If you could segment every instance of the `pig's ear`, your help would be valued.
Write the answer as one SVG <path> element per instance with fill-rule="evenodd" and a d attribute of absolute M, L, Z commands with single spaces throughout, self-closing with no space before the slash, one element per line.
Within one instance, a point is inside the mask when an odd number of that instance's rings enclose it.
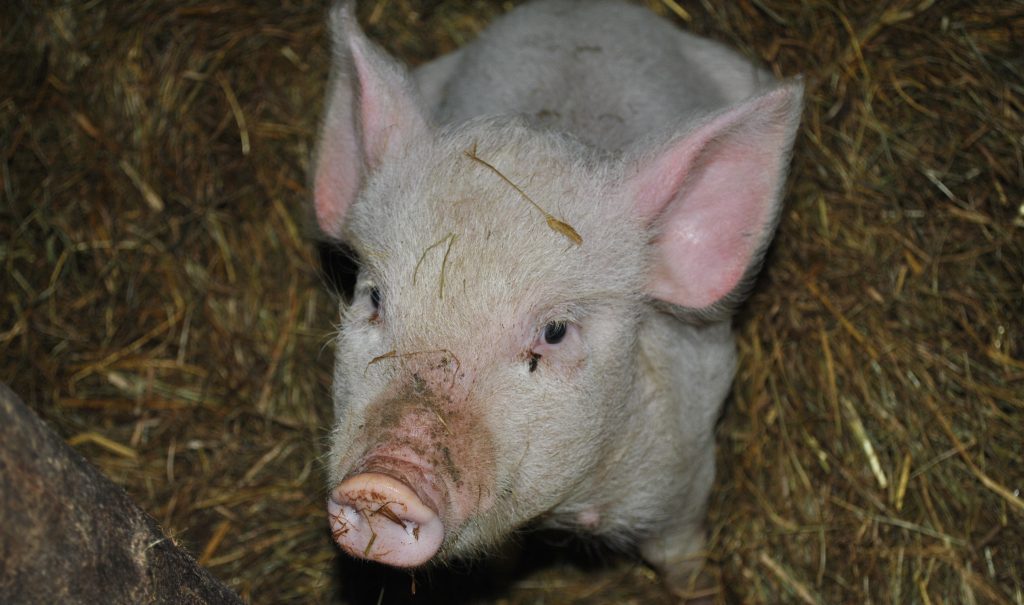
<path fill-rule="evenodd" d="M 408 71 L 367 38 L 360 29 L 354 13 L 354 1 L 338 2 L 331 10 L 329 20 L 332 50 L 332 73 L 328 84 L 326 112 L 318 144 L 314 182 L 314 193 L 316 216 L 320 227 L 327 236 L 339 238 L 346 213 L 358 192 L 362 181 L 386 156 L 426 130 L 426 120 L 415 85 Z"/>
<path fill-rule="evenodd" d="M 775 88 L 705 119 L 682 136 L 673 139 L 654 155 L 641 159 L 635 174 L 627 183 L 636 210 L 651 226 L 655 238 L 648 292 L 654 298 L 709 315 L 719 315 L 745 296 L 745 287 L 756 273 L 778 220 L 782 187 L 785 181 L 790 154 L 802 107 L 802 83 L 797 80 Z"/>

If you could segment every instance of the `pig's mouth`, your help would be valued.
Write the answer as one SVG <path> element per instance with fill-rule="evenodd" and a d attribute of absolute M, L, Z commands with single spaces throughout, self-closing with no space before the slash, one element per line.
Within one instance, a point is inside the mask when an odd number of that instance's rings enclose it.
<path fill-rule="evenodd" d="M 327 503 L 333 538 L 349 555 L 399 567 L 415 567 L 426 563 L 438 552 L 445 537 L 444 519 L 446 512 L 444 491 L 430 468 L 402 457 L 370 455 L 343 481 L 332 491 Z"/>

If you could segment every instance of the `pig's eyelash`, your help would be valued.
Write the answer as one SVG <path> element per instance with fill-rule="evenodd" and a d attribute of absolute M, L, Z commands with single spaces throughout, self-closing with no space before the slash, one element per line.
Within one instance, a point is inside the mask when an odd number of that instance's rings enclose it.
<path fill-rule="evenodd" d="M 377 286 L 372 286 L 367 289 L 367 294 L 372 312 L 368 322 L 372 323 L 376 323 L 380 321 L 382 301 L 382 295 L 380 290 Z"/>
<path fill-rule="evenodd" d="M 547 326 L 554 323 L 558 323 L 568 325 L 572 324 L 580 326 L 588 314 L 587 308 L 578 302 L 574 302 L 557 306 L 541 316 L 544 320 L 538 325 L 542 335 Z"/>
<path fill-rule="evenodd" d="M 557 346 L 571 333 L 580 330 L 580 323 L 578 317 L 573 314 L 566 314 L 562 314 L 554 315 L 538 327 L 533 339 L 531 350 L 541 347 L 552 347 Z"/>
<path fill-rule="evenodd" d="M 379 322 L 382 305 L 384 298 L 382 290 L 377 286 L 375 281 L 371 279 L 366 279 L 357 284 L 355 298 L 358 300 L 365 300 L 365 303 L 359 303 L 359 305 L 366 304 L 369 308 L 370 313 L 369 322 L 374 323 Z"/>
<path fill-rule="evenodd" d="M 569 330 L 578 329 L 584 319 L 588 313 L 586 307 L 577 301 L 559 304 L 540 316 L 543 320 L 538 326 L 534 339 L 534 346 L 547 344 L 556 345 L 562 340 Z"/>

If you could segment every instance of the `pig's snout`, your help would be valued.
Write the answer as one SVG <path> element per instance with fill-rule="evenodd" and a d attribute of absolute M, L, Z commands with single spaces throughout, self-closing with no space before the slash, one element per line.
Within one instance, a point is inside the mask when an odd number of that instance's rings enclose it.
<path fill-rule="evenodd" d="M 327 504 L 333 537 L 344 550 L 354 556 L 398 567 L 413 567 L 425 563 L 436 554 L 444 538 L 444 526 L 439 513 L 426 503 L 404 482 L 391 476 L 375 472 L 364 472 L 348 478 L 333 490 Z"/>

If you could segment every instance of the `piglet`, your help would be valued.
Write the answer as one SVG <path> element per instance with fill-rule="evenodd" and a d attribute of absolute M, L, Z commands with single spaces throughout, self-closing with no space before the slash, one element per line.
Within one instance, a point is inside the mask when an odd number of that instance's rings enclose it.
<path fill-rule="evenodd" d="M 486 553 L 523 527 L 545 526 L 592 534 L 620 548 L 636 548 L 673 586 L 684 586 L 700 562 L 706 504 L 714 473 L 713 429 L 734 374 L 736 353 L 729 317 L 751 285 L 779 219 L 781 194 L 801 110 L 801 82 L 780 82 L 725 47 L 680 31 L 645 9 L 615 0 L 536 0 L 495 21 L 476 41 L 410 72 L 362 34 L 349 1 L 330 11 L 333 64 L 314 174 L 314 211 L 321 231 L 356 251 L 361 265 L 352 299 L 341 306 L 336 348 L 327 510 L 336 543 L 353 556 L 405 568 Z"/>

